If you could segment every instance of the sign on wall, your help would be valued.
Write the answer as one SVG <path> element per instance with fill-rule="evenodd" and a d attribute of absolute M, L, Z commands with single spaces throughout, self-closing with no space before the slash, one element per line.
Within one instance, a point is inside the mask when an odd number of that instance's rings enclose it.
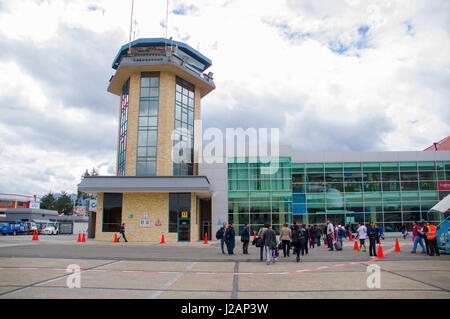
<path fill-rule="evenodd" d="M 98 211 L 97 210 L 97 200 L 90 200 L 89 203 L 89 211 L 94 212 Z"/>
<path fill-rule="evenodd" d="M 140 220 L 140 227 L 150 227 L 150 220 L 148 219 L 142 219 L 144 220 Z"/>

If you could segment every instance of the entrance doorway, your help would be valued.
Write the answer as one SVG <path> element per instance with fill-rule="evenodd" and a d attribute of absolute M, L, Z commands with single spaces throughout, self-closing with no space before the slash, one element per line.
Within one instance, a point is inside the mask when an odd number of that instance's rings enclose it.
<path fill-rule="evenodd" d="M 207 198 L 208 199 L 199 199 L 200 221 L 200 234 L 199 239 L 203 239 L 205 235 L 205 233 L 207 234 L 207 238 L 208 240 L 212 240 L 212 225 L 211 221 L 212 217 L 211 208 L 211 199 Z"/>

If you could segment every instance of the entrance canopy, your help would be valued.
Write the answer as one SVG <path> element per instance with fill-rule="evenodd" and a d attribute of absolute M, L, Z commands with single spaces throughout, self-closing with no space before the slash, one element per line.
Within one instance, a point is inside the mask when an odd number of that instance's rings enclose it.
<path fill-rule="evenodd" d="M 90 176 L 84 178 L 78 186 L 78 189 L 83 192 L 90 193 L 97 193 L 110 192 L 114 193 L 139 192 L 194 192 L 198 194 L 210 195 L 211 193 L 210 183 L 206 176 L 152 176 L 148 177 L 136 176 Z"/>
<path fill-rule="evenodd" d="M 430 211 L 437 211 L 443 213 L 447 212 L 450 208 L 450 194 L 448 195 L 434 206 L 432 207 Z"/>

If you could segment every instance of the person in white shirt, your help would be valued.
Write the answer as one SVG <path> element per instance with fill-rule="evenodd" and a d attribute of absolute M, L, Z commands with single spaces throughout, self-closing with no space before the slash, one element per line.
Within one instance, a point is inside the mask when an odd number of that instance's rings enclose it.
<path fill-rule="evenodd" d="M 363 246 L 364 246 L 364 252 L 366 252 L 367 251 L 365 243 L 365 239 L 367 238 L 367 230 L 366 226 L 359 224 L 359 226 L 357 230 L 358 235 L 360 242 L 360 246 L 359 250 L 360 252 Z"/>
<path fill-rule="evenodd" d="M 332 223 L 328 220 L 327 221 L 327 241 L 329 250 L 331 251 L 335 250 L 333 248 L 333 241 L 334 227 Z"/>

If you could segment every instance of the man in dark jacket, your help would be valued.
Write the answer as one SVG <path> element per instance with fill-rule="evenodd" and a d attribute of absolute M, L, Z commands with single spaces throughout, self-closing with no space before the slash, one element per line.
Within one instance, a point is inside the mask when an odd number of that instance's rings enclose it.
<path fill-rule="evenodd" d="M 376 231 L 376 229 L 373 222 L 370 222 L 369 226 L 367 229 L 367 235 L 369 239 L 369 250 L 370 256 L 377 256 L 376 251 L 377 229 Z"/>
<path fill-rule="evenodd" d="M 250 238 L 249 225 L 250 224 L 246 224 L 246 226 L 242 229 L 241 234 L 241 240 L 243 243 L 243 254 L 248 254 L 248 247 Z"/>
<path fill-rule="evenodd" d="M 232 223 L 227 229 L 225 235 L 225 239 L 227 247 L 228 253 L 230 255 L 234 255 L 235 240 L 235 236 L 234 223 Z"/>
<path fill-rule="evenodd" d="M 225 235 L 227 227 L 226 226 L 226 222 L 223 222 L 222 227 L 219 229 L 218 234 L 220 235 L 221 245 L 222 254 L 225 254 L 224 248 L 224 244 L 226 245 Z"/>
<path fill-rule="evenodd" d="M 127 241 L 125 234 L 125 223 L 123 223 L 120 228 L 120 233 L 121 235 L 125 241 L 126 243 Z M 119 242 L 120 238 L 120 236 L 118 239 Z"/>
<path fill-rule="evenodd" d="M 266 248 L 266 256 L 267 254 L 266 264 L 270 264 L 270 262 L 275 263 L 275 259 L 272 255 L 274 251 L 275 250 L 271 248 L 271 242 L 275 242 L 275 247 L 276 245 L 276 234 L 271 225 L 270 225 L 268 229 L 264 232 L 263 237 L 263 241 Z"/>

